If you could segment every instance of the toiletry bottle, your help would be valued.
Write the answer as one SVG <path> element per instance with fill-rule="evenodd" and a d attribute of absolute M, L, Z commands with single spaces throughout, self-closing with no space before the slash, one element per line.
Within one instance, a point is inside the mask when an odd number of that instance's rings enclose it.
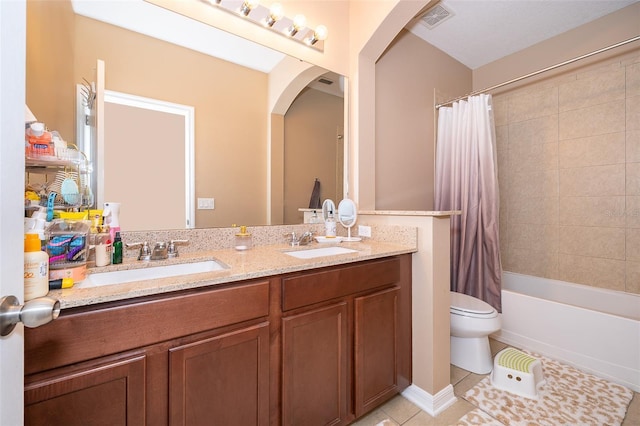
<path fill-rule="evenodd" d="M 325 222 L 325 236 L 328 237 L 335 237 L 336 235 L 336 222 L 333 216 L 333 211 L 330 211 Z"/>
<path fill-rule="evenodd" d="M 113 244 L 113 256 L 112 263 L 115 264 L 121 264 L 123 260 L 123 244 L 121 238 L 119 230 L 117 233 L 116 231 L 115 238 Z"/>
<path fill-rule="evenodd" d="M 240 226 L 240 232 L 235 235 L 235 249 L 241 251 L 250 249 L 252 246 L 252 238 L 250 233 L 247 233 L 246 226 Z"/>
<path fill-rule="evenodd" d="M 26 301 L 40 297 L 46 296 L 49 290 L 49 255 L 41 249 L 41 242 L 37 233 L 26 233 L 24 243 L 24 300 Z"/>

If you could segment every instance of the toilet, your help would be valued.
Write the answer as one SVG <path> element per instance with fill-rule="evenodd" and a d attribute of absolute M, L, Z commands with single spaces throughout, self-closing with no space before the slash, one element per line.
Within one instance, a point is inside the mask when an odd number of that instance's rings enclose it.
<path fill-rule="evenodd" d="M 496 309 L 487 303 L 477 298 L 464 294 L 450 291 L 450 336 L 451 364 L 477 374 L 487 374 L 492 371 L 493 363 L 488 336 L 501 329 L 501 320 Z"/>

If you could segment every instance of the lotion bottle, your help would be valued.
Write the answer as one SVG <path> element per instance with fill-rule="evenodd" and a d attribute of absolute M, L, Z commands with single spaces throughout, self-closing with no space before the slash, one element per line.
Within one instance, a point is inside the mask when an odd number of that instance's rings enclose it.
<path fill-rule="evenodd" d="M 41 297 L 46 296 L 49 290 L 49 257 L 47 253 L 41 249 L 41 242 L 37 233 L 26 233 L 24 243 L 24 300 L 26 301 Z"/>
<path fill-rule="evenodd" d="M 330 211 L 325 222 L 325 236 L 328 237 L 335 237 L 336 235 L 336 222 L 333 216 L 333 211 Z"/>

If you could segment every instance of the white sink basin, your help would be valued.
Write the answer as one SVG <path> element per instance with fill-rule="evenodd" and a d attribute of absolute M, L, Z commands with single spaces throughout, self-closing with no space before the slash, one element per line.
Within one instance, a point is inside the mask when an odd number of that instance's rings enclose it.
<path fill-rule="evenodd" d="M 216 271 L 226 269 L 226 266 L 213 260 L 196 262 L 134 269 L 88 274 L 86 279 L 76 285 L 77 287 L 84 288 L 93 287 L 137 281 L 155 279 L 165 278 L 182 275 Z"/>
<path fill-rule="evenodd" d="M 285 254 L 301 259 L 308 259 L 326 256 L 330 256 L 357 252 L 357 250 L 342 247 L 334 246 L 326 247 L 311 249 L 291 251 L 286 251 Z"/>

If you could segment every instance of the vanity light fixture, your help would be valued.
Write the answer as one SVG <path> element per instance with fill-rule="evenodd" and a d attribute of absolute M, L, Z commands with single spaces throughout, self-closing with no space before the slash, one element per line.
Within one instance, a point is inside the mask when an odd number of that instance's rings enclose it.
<path fill-rule="evenodd" d="M 268 17 L 264 21 L 266 26 L 270 28 L 276 23 L 274 22 L 281 20 L 284 16 L 283 6 L 279 3 L 273 3 L 270 8 Z"/>
<path fill-rule="evenodd" d="M 260 4 L 260 0 L 199 0 L 202 2 L 234 15 L 239 16 L 248 21 L 312 48 L 321 52 L 324 52 L 324 41 L 327 37 L 328 31 L 326 26 L 322 25 L 318 25 L 315 30 L 306 26 L 306 19 L 304 15 L 298 14 L 292 19 L 285 16 L 282 5 L 278 2 L 271 3 L 270 7 Z"/>
<path fill-rule="evenodd" d="M 319 25 L 314 31 L 312 36 L 307 39 L 306 40 L 307 44 L 312 45 L 313 45 L 320 40 L 323 41 L 327 38 L 328 32 L 327 28 L 323 25 Z"/>
<path fill-rule="evenodd" d="M 245 17 L 249 15 L 249 13 L 259 5 L 259 0 L 244 0 L 240 8 L 240 13 Z"/>

